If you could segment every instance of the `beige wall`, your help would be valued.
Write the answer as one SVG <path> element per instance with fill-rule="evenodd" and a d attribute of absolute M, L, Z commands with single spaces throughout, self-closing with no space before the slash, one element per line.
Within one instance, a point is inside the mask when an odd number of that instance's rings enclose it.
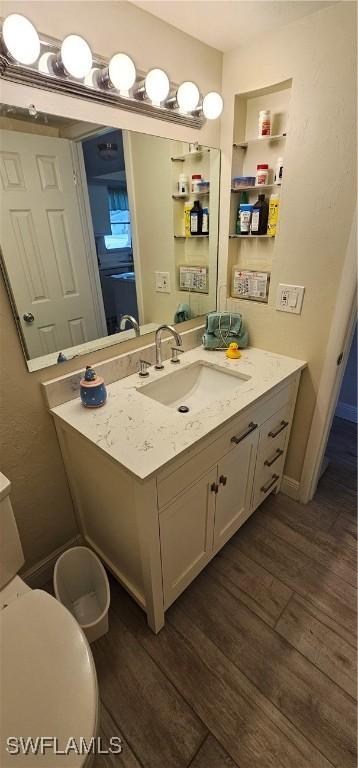
<path fill-rule="evenodd" d="M 0 429 L 0 469 L 12 481 L 12 498 L 28 568 L 68 541 L 77 531 L 65 473 L 53 425 L 43 403 L 39 382 L 58 375 L 58 368 L 29 374 L 26 367 L 3 282 L 0 277 L 0 309 L 1 335 L 0 339 L 2 394 Z M 42 32 L 60 38 L 70 32 L 78 32 L 84 35 L 98 54 L 109 55 L 122 47 L 132 55 L 139 68 L 148 69 L 153 66 L 162 66 L 174 81 L 195 77 L 203 90 L 220 89 L 222 55 L 128 3 L 110 2 L 4 2 L 0 10 L 3 16 L 15 11 L 26 14 Z M 119 110 L 7 83 L 1 83 L 1 101 L 22 106 L 35 103 L 38 109 L 82 120 L 138 130 L 188 141 L 197 139 L 197 132 L 161 121 L 123 113 Z M 212 145 L 218 145 L 219 127 L 218 122 L 209 124 L 200 134 L 200 140 Z M 83 365 L 108 357 L 108 349 L 80 358 Z M 129 342 L 109 348 L 111 356 L 136 346 L 136 342 Z M 79 368 L 78 360 L 63 364 L 63 373 Z"/>
<path fill-rule="evenodd" d="M 285 152 L 285 183 L 282 191 L 280 232 L 274 247 L 269 305 L 229 300 L 227 307 L 241 310 L 249 324 L 251 342 L 259 347 L 308 360 L 309 366 L 302 380 L 285 473 L 299 481 L 326 349 L 337 291 L 354 213 L 355 200 L 356 132 L 355 128 L 356 112 L 355 98 L 356 88 L 356 11 L 354 2 L 340 3 L 302 19 L 265 37 L 264 44 L 260 41 L 224 55 L 223 88 L 225 107 L 222 122 L 222 158 L 220 242 L 220 284 L 226 284 L 228 277 L 228 246 L 231 164 L 235 94 L 258 89 L 293 78 L 288 135 Z M 300 316 L 277 312 L 273 306 L 278 282 L 306 285 L 303 311 Z"/>

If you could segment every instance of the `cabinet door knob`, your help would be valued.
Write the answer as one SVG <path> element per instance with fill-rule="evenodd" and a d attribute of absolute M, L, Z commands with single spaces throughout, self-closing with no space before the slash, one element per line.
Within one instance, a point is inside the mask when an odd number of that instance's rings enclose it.
<path fill-rule="evenodd" d="M 35 318 L 34 319 L 34 315 L 30 312 L 26 312 L 28 313 L 24 313 L 23 318 L 24 321 L 29 324 L 33 323 Z"/>
<path fill-rule="evenodd" d="M 259 426 L 255 422 L 250 422 L 247 429 L 240 435 L 238 436 L 234 436 L 231 438 L 231 442 L 235 444 L 238 444 Z"/>
<path fill-rule="evenodd" d="M 226 485 L 227 481 L 227 477 L 223 475 L 221 475 L 219 479 L 219 483 L 224 486 Z"/>
<path fill-rule="evenodd" d="M 219 487 L 217 483 L 215 482 L 211 484 L 211 489 L 210 487 L 211 492 L 215 493 L 216 494 L 218 493 Z"/>
<path fill-rule="evenodd" d="M 282 420 L 280 426 L 274 431 L 270 431 L 267 435 L 273 438 L 277 436 L 281 432 L 288 426 L 288 422 L 284 420 Z"/>
<path fill-rule="evenodd" d="M 260 489 L 262 493 L 267 493 L 275 484 L 279 478 L 279 475 L 275 474 L 273 476 L 272 474 L 272 479 L 266 486 L 262 486 L 261 489 Z"/>

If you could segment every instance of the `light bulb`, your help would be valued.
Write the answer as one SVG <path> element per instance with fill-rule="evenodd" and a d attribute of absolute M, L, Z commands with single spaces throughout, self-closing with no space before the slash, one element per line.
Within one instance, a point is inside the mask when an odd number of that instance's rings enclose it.
<path fill-rule="evenodd" d="M 19 14 L 14 13 L 9 15 L 4 21 L 2 29 L 2 39 L 9 54 L 18 62 L 25 65 L 30 65 L 35 63 L 39 56 L 40 52 L 40 40 L 36 29 L 29 19 Z"/>
<path fill-rule="evenodd" d="M 64 39 L 61 46 L 61 61 L 66 72 L 73 77 L 77 79 L 82 79 L 88 75 L 92 67 L 92 52 L 87 42 L 81 37 L 75 34 L 71 34 Z"/>
<path fill-rule="evenodd" d="M 149 99 L 155 104 L 161 104 L 168 96 L 170 89 L 170 82 L 166 73 L 162 70 L 158 68 L 154 68 L 147 73 L 145 80 L 145 91 Z"/>
<path fill-rule="evenodd" d="M 108 72 L 110 80 L 113 86 L 121 92 L 127 93 L 134 84 L 136 79 L 136 68 L 131 58 L 127 55 L 123 53 L 117 53 L 110 60 L 108 68 Z"/>
<path fill-rule="evenodd" d="M 178 104 L 180 110 L 184 112 L 190 112 L 194 110 L 198 105 L 200 98 L 200 93 L 198 88 L 196 84 L 190 81 L 184 81 L 179 87 L 177 91 L 176 97 Z"/>
<path fill-rule="evenodd" d="M 220 94 L 216 92 L 210 92 L 203 98 L 203 113 L 207 119 L 217 119 L 221 115 L 223 108 L 223 100 Z"/>

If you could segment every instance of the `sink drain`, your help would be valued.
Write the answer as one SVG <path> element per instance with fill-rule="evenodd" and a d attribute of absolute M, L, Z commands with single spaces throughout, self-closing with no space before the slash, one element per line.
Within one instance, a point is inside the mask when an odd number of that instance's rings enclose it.
<path fill-rule="evenodd" d="M 182 405 L 178 407 L 178 412 L 183 413 L 188 413 L 190 409 L 189 408 L 189 407 L 185 405 Z"/>

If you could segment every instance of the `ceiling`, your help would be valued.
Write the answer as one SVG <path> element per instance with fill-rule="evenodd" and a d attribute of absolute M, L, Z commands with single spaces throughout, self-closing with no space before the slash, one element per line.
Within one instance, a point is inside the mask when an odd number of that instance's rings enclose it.
<path fill-rule="evenodd" d="M 184 32 L 219 50 L 224 52 L 243 45 L 258 36 L 263 36 L 271 31 L 336 3 L 323 0 L 165 0 L 131 0 L 134 4 Z"/>

